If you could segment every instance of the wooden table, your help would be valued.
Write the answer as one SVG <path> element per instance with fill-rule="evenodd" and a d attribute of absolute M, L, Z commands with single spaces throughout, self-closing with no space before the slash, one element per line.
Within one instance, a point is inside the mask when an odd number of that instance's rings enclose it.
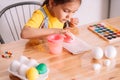
<path fill-rule="evenodd" d="M 83 53 L 75 55 L 73 55 L 70 53 L 64 50 L 62 54 L 60 55 L 55 55 L 51 54 L 43 47 L 46 47 L 42 44 L 37 44 L 39 43 L 33 44 L 27 40 L 20 40 L 15 42 L 11 42 L 7 44 L 0 44 L 0 48 L 1 52 L 10 51 L 14 54 L 13 55 L 11 58 L 6 59 L 1 57 L 1 54 L 0 57 L 0 80 L 10 80 L 9 77 L 9 73 L 7 70 L 11 62 L 15 59 L 17 59 L 22 55 L 35 59 L 40 63 L 43 62 L 47 64 L 50 70 L 49 77 L 50 80 L 120 80 L 120 44 L 120 40 L 119 42 L 110 44 L 105 41 L 87 29 L 88 24 L 80 27 L 79 30 L 80 30 L 80 34 L 79 37 L 81 38 L 89 44 L 93 46 L 99 46 L 103 48 L 103 50 L 106 46 L 110 45 L 114 45 L 116 48 L 118 52 L 117 56 L 116 58 L 111 60 L 112 62 L 111 67 L 108 68 L 103 65 L 103 62 L 105 58 L 99 60 L 100 63 L 101 61 L 102 67 L 102 68 L 99 73 L 95 71 L 94 72 L 93 65 L 94 61 L 92 56 L 92 52 L 90 51 Z M 113 18 L 105 20 L 101 21 L 103 22 L 106 22 L 110 24 L 119 28 L 120 28 L 120 17 L 116 18 Z"/>

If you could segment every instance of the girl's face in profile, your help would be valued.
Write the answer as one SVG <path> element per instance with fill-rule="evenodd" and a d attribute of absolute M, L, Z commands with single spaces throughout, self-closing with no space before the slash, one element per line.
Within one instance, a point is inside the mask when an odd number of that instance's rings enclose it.
<path fill-rule="evenodd" d="M 62 4 L 54 5 L 52 9 L 52 15 L 58 18 L 60 22 L 65 23 L 66 21 L 71 19 L 73 15 L 78 9 L 80 5 L 80 1 L 78 0 L 76 0 L 74 1 Z"/>

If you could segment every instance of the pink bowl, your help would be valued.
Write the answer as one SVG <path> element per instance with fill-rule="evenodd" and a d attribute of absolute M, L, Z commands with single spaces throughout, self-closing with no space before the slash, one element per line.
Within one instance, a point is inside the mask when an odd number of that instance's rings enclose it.
<path fill-rule="evenodd" d="M 64 38 L 63 35 L 59 34 L 51 34 L 53 35 L 49 35 L 47 38 L 48 41 L 51 42 L 56 43 L 63 42 Z"/>

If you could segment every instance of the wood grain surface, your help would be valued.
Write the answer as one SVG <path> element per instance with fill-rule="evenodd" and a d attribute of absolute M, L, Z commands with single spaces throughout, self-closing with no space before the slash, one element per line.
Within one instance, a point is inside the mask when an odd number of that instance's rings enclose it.
<path fill-rule="evenodd" d="M 120 41 L 113 43 L 111 43 L 111 44 L 102 39 L 98 36 L 93 33 L 87 29 L 87 27 L 89 24 L 86 25 L 84 25 L 79 28 L 79 33 L 78 37 L 82 39 L 92 46 L 93 47 L 99 46 L 100 47 L 104 50 L 106 46 L 111 45 L 115 46 L 117 50 L 117 55 L 115 59 L 111 59 L 111 63 L 110 67 L 106 67 L 103 63 L 106 58 L 105 55 L 102 59 L 98 60 L 94 60 L 92 55 L 92 51 L 85 52 L 80 54 L 74 55 L 65 50 L 59 55 L 56 55 L 50 54 L 48 49 L 46 45 L 46 42 L 41 40 L 42 41 L 35 40 L 31 41 L 27 40 L 21 40 L 12 42 L 5 44 L 0 44 L 0 76 L 0 80 L 10 80 L 9 75 L 8 68 L 10 64 L 14 59 L 18 59 L 21 55 L 23 55 L 27 57 L 35 59 L 40 63 L 46 63 L 50 70 L 49 75 L 49 80 L 120 80 Z M 105 19 L 107 20 L 99 21 L 101 22 L 105 22 L 114 26 L 120 29 L 120 17 L 116 17 L 118 18 Z M 5 52 L 6 51 L 11 51 L 13 54 L 11 58 L 3 58 L 2 59 L 1 54 Z M 100 71 L 99 72 L 94 70 L 93 68 L 93 64 L 99 62 L 102 66 Z M 93 24 L 95 23 L 90 23 Z"/>

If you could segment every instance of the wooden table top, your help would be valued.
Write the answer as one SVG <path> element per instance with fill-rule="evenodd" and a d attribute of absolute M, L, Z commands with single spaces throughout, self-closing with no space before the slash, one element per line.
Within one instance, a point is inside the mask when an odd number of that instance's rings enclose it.
<path fill-rule="evenodd" d="M 79 28 L 80 33 L 79 36 L 82 39 L 92 46 L 98 46 L 104 49 L 106 46 L 111 45 L 115 46 L 117 50 L 118 53 L 116 58 L 115 59 L 111 59 L 112 63 L 111 66 L 113 66 L 108 68 L 102 64 L 105 58 L 100 59 L 99 62 L 101 62 L 102 67 L 100 71 L 101 72 L 96 72 L 93 68 L 93 64 L 94 62 L 92 54 L 92 51 L 85 52 L 80 54 L 74 55 L 64 50 L 62 54 L 58 55 L 54 55 L 49 53 L 46 49 L 44 44 L 38 44 L 37 41 L 35 45 L 27 40 L 20 40 L 13 42 L 12 42 L 5 44 L 0 44 L 0 49 L 1 53 L 7 51 L 11 51 L 13 54 L 14 55 L 10 58 L 2 58 L 0 53 L 0 80 L 10 80 L 9 77 L 9 73 L 7 70 L 10 64 L 14 59 L 18 59 L 21 55 L 35 59 L 40 63 L 42 62 L 46 64 L 49 68 L 50 69 L 49 78 L 51 80 L 120 80 L 120 53 L 120 41 L 119 41 L 115 43 L 111 43 L 111 44 L 107 42 L 90 31 L 87 28 L 88 25 L 84 25 Z M 120 17 L 116 17 L 118 18 L 105 19 L 107 20 L 99 21 L 102 22 L 106 22 L 116 27 L 120 28 Z M 92 22 L 91 24 L 93 24 Z"/>

